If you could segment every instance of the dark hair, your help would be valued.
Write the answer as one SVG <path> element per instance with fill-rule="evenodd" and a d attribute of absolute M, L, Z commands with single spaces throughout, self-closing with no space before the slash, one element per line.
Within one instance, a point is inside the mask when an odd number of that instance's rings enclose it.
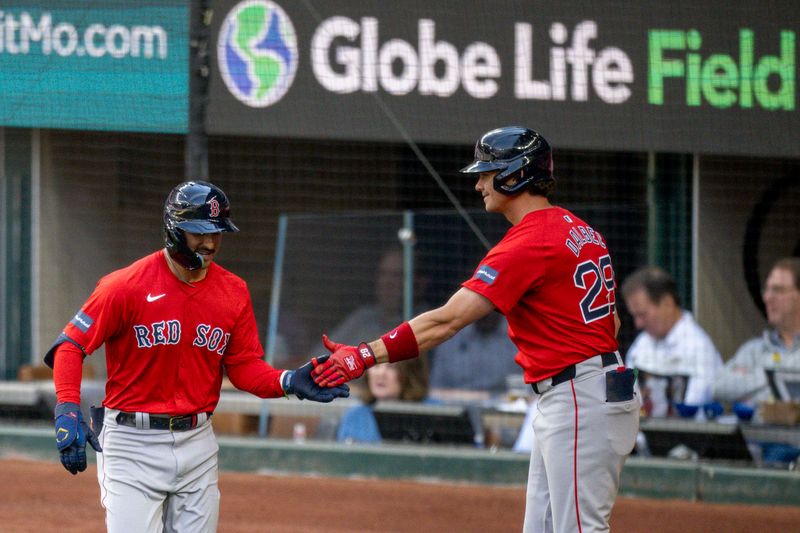
<path fill-rule="evenodd" d="M 400 382 L 400 400 L 405 401 L 421 401 L 427 396 L 428 390 L 428 381 L 429 375 L 426 357 L 423 355 L 414 359 L 393 363 L 398 372 L 398 378 Z M 361 397 L 366 404 L 373 404 L 376 400 L 369 389 L 369 374 L 365 371 L 364 376 L 365 386 Z"/>
<path fill-rule="evenodd" d="M 556 185 L 556 180 L 552 178 L 548 178 L 533 182 L 529 185 L 528 190 L 530 194 L 543 196 L 548 197 L 554 192 Z"/>
<path fill-rule="evenodd" d="M 672 276 L 660 267 L 650 266 L 639 269 L 630 275 L 623 283 L 621 289 L 623 297 L 627 299 L 635 292 L 640 290 L 644 290 L 650 300 L 654 303 L 660 303 L 665 296 L 670 296 L 679 307 L 680 305 L 680 299 L 677 292 L 676 284 Z"/>
<path fill-rule="evenodd" d="M 796 257 L 786 257 L 788 258 L 783 258 L 776 261 L 771 270 L 780 269 L 788 270 L 792 273 L 794 285 L 796 289 L 800 289 L 800 258 Z"/>

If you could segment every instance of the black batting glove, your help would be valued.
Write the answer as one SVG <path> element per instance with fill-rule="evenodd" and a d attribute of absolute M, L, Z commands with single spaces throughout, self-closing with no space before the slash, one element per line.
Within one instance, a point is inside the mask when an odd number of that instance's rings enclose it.
<path fill-rule="evenodd" d="M 85 448 L 87 441 L 96 452 L 102 452 L 102 448 L 95 434 L 84 421 L 79 405 L 71 402 L 58 403 L 55 408 L 55 425 L 56 443 L 63 467 L 74 475 L 86 469 L 87 463 Z"/>
<path fill-rule="evenodd" d="M 349 397 L 350 391 L 348 384 L 332 387 L 321 387 L 315 383 L 311 375 L 314 368 L 327 360 L 329 356 L 326 355 L 318 358 L 314 358 L 309 362 L 294 370 L 287 371 L 284 375 L 281 384 L 286 394 L 295 394 L 300 400 L 307 399 L 319 402 L 328 403 L 339 397 Z"/>

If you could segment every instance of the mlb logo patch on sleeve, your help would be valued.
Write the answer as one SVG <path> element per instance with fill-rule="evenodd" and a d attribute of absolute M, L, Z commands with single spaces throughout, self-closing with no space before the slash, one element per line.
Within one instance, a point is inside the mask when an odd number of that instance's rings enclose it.
<path fill-rule="evenodd" d="M 497 271 L 487 265 L 481 265 L 476 272 L 474 277 L 489 284 L 493 284 L 498 275 Z"/>
<path fill-rule="evenodd" d="M 86 333 L 93 324 L 93 319 L 86 314 L 80 309 L 70 322 L 84 333 Z"/>

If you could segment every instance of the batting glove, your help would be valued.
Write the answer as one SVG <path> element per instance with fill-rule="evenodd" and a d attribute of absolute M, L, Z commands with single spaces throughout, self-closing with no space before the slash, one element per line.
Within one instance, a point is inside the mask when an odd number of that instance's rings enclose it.
<path fill-rule="evenodd" d="M 319 358 L 315 358 L 297 369 L 286 372 L 283 376 L 281 384 L 286 394 L 295 394 L 300 400 L 307 399 L 319 402 L 328 403 L 338 397 L 349 397 L 349 386 L 343 385 L 330 388 L 318 386 L 311 377 L 312 370 L 318 365 L 322 364 L 330 357 L 326 355 Z"/>
<path fill-rule="evenodd" d="M 85 470 L 87 465 L 87 461 L 85 449 L 87 441 L 96 452 L 102 452 L 102 448 L 96 436 L 84 421 L 79 405 L 71 402 L 58 403 L 55 408 L 55 424 L 56 444 L 59 452 L 62 465 L 74 475 Z"/>
<path fill-rule="evenodd" d="M 356 347 L 333 342 L 324 334 L 322 340 L 325 346 L 332 354 L 324 363 L 317 365 L 312 374 L 315 382 L 322 387 L 334 387 L 358 378 L 369 368 L 376 364 L 376 358 L 370 346 L 363 342 Z"/>

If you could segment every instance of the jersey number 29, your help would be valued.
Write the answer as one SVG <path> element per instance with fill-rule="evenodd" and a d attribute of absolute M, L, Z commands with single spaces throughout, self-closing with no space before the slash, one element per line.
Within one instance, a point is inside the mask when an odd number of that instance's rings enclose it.
<path fill-rule="evenodd" d="M 613 310 L 615 300 L 614 287 L 614 274 L 610 256 L 605 254 L 596 261 L 588 260 L 578 264 L 574 273 L 574 282 L 577 287 L 586 291 L 580 302 L 580 309 L 585 323 L 593 322 L 609 315 Z M 598 298 L 605 289 L 605 298 Z M 599 300 L 606 303 L 595 304 Z M 587 276 L 590 283 L 587 286 Z"/>

